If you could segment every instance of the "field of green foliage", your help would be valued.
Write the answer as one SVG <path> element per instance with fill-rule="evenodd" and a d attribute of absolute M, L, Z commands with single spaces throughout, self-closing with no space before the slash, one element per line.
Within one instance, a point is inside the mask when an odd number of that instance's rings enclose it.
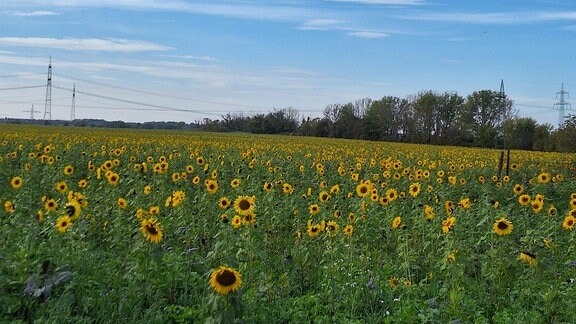
<path fill-rule="evenodd" d="M 508 165 L 499 170 L 500 151 L 495 150 L 281 136 L 187 132 L 111 130 L 0 125 L 0 322 L 134 322 L 179 323 L 191 322 L 356 323 L 470 322 L 481 323 L 572 323 L 576 309 L 576 154 L 511 151 Z"/>

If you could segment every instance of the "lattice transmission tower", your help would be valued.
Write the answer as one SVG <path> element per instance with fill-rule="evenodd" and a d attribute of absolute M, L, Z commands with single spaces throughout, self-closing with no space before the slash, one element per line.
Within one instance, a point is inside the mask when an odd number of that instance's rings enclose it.
<path fill-rule="evenodd" d="M 73 121 L 75 120 L 75 99 L 76 95 L 75 88 L 75 83 L 73 86 L 72 98 L 71 113 L 71 115 L 70 120 Z"/>
<path fill-rule="evenodd" d="M 565 101 L 569 98 L 569 94 L 568 92 L 564 90 L 564 85 L 562 82 L 561 91 L 557 92 L 556 95 L 557 100 L 559 96 L 560 101 L 554 104 L 554 109 L 558 109 L 559 111 L 558 125 L 561 126 L 564 121 L 565 116 L 565 112 L 567 109 L 571 109 L 571 104 Z"/>
<path fill-rule="evenodd" d="M 48 119 L 51 120 L 51 103 L 52 83 L 52 71 L 51 56 L 50 59 L 48 69 L 47 85 L 46 92 L 45 106 L 44 115 L 43 119 L 46 120 L 48 115 Z"/>

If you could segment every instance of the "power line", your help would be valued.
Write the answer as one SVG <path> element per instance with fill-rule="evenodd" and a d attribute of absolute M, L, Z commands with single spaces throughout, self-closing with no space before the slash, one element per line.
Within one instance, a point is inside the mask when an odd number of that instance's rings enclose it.
<path fill-rule="evenodd" d="M 186 112 L 203 114 L 214 115 L 219 116 L 219 114 L 212 113 L 204 111 L 194 110 L 190 109 L 178 108 L 160 105 L 146 103 L 130 100 L 113 97 L 82 91 L 76 91 L 76 93 L 108 100 L 120 102 L 142 106 L 156 108 L 162 111 L 171 111 Z M 53 85 L 53 87 L 58 89 L 70 91 L 72 90 L 66 88 Z"/>
<path fill-rule="evenodd" d="M 64 77 L 72 80 L 84 82 L 106 87 L 118 90 L 118 89 L 131 92 L 142 94 L 167 98 L 183 100 L 196 102 L 210 104 L 223 105 L 240 107 L 245 108 L 270 109 L 270 107 L 259 106 L 243 104 L 225 102 L 206 100 L 195 98 L 187 97 L 172 95 L 150 91 L 146 91 L 122 86 L 108 84 L 100 82 L 85 80 L 73 77 L 62 75 Z"/>
<path fill-rule="evenodd" d="M 36 86 L 26 86 L 16 87 L 4 88 L 0 88 L 0 91 L 15 90 L 27 89 L 36 88 L 44 87 L 46 85 L 38 85 Z"/>

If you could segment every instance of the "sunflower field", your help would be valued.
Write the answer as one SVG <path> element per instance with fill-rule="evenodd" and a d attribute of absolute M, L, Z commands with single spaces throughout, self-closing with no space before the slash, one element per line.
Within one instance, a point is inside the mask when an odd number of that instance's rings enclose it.
<path fill-rule="evenodd" d="M 570 323 L 576 313 L 576 154 L 511 151 L 508 166 L 499 169 L 501 152 L 496 150 L 284 136 L 131 130 L 116 130 L 0 125 L 0 322 L 241 323 L 298 323 L 302 322 L 387 323 L 441 322 L 510 323 Z"/>

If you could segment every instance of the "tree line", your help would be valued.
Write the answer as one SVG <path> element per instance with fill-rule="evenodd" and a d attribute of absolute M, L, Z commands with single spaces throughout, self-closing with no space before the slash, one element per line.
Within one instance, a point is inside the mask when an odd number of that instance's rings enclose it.
<path fill-rule="evenodd" d="M 356 139 L 379 141 L 394 141 L 411 143 L 517 149 L 547 151 L 576 152 L 576 116 L 569 116 L 556 131 L 550 124 L 538 124 L 534 119 L 518 117 L 513 105 L 513 101 L 502 93 L 490 90 L 481 90 L 464 97 L 452 92 L 439 93 L 432 91 L 425 91 L 403 98 L 387 96 L 377 100 L 366 98 L 343 104 L 331 104 L 325 107 L 322 117 L 300 119 L 297 109 L 291 108 L 276 109 L 271 112 L 246 116 L 242 113 L 228 113 L 219 120 L 205 119 L 201 126 L 203 130 L 226 132 L 240 131 L 261 134 L 294 134 L 307 136 Z"/>

